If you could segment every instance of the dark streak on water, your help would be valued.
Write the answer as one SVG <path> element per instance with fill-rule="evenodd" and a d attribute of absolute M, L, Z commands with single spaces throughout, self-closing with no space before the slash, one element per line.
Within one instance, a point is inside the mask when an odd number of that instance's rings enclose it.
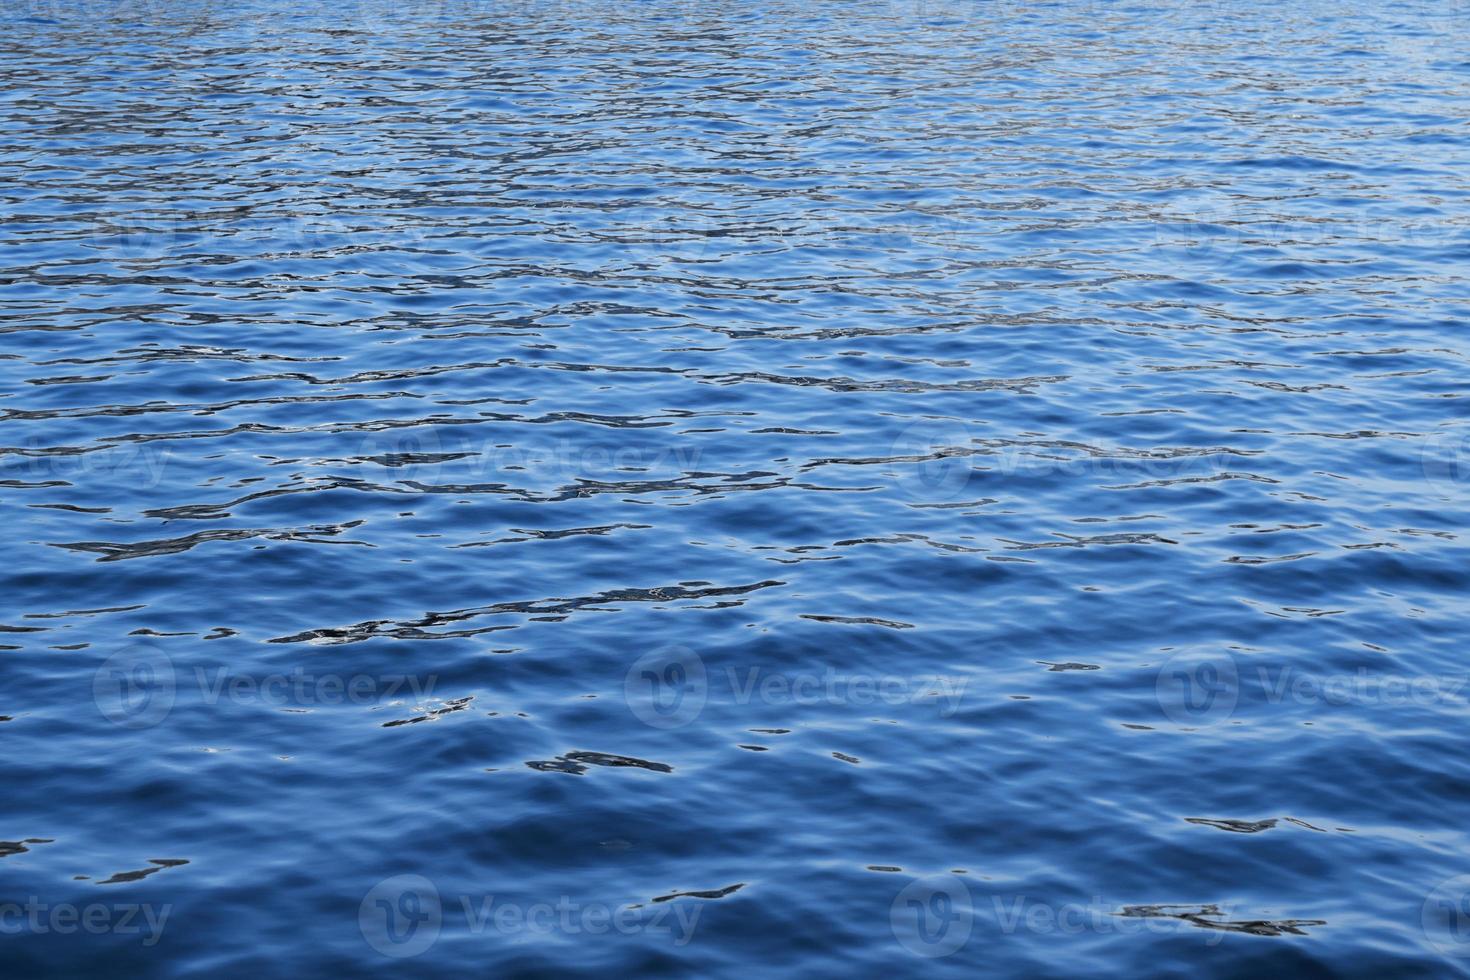
<path fill-rule="evenodd" d="M 16 2 L 0 7 L 0 505 L 7 546 L 0 632 L 0 972 L 6 976 L 670 975 L 1444 975 L 1470 965 L 1470 768 L 1466 744 L 1470 315 L 1470 36 L 1465 3 L 870 2 L 241 4 Z M 66 934 L 38 905 L 93 912 L 105 927 Z M 157 936 L 118 921 L 125 904 L 167 914 Z"/>

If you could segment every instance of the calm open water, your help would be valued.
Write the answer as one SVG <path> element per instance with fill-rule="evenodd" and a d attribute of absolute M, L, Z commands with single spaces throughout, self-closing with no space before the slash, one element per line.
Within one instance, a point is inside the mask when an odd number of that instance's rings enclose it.
<path fill-rule="evenodd" d="M 0 50 L 0 516 L 7 538 L 0 621 L 0 974 L 7 976 L 1039 976 L 1470 975 L 1470 418 L 1470 11 L 1463 2 L 648 2 L 99 3 L 5 2 Z"/>

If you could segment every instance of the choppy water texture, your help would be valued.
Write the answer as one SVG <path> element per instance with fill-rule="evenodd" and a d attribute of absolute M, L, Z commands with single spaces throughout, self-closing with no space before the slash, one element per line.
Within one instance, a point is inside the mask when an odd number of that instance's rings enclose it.
<path fill-rule="evenodd" d="M 373 5 L 5 3 L 0 53 L 0 504 L 6 540 L 0 655 L 0 955 L 5 975 L 643 975 L 1445 975 L 1469 973 L 1470 808 L 1466 394 L 1470 267 L 1467 12 L 1462 3 L 406 3 Z"/>

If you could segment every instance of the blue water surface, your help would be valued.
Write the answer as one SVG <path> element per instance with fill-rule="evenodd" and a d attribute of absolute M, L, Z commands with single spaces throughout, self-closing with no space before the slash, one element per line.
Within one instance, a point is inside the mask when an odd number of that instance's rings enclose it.
<path fill-rule="evenodd" d="M 0 974 L 6 977 L 687 976 L 1470 976 L 1470 8 L 1463 2 L 1064 0 L 369 1 L 364 3 L 4 0 L 0 10 L 0 429 Z"/>

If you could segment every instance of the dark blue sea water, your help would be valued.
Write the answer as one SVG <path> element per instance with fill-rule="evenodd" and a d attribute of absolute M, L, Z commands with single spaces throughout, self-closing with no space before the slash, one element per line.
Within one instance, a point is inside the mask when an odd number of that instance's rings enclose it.
<path fill-rule="evenodd" d="M 82 2 L 5 0 L 0 45 L 0 798 L 0 974 L 6 977 L 685 976 L 1438 976 L 1470 974 L 1470 128 L 1470 9 L 1462 2 L 889 2 Z"/>

